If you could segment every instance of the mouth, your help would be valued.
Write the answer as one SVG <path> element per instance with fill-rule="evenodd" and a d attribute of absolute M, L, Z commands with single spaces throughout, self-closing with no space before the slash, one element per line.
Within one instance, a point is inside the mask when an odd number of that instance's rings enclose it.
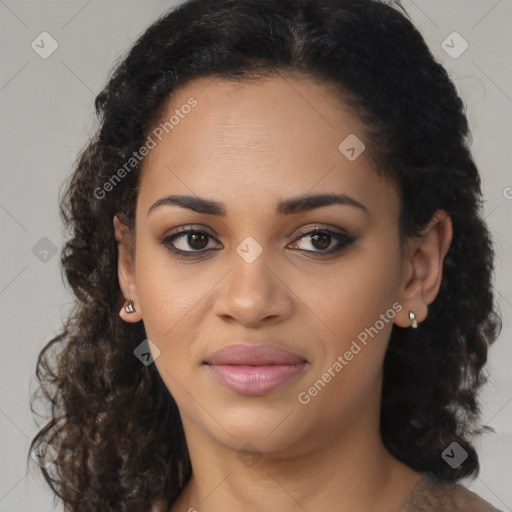
<path fill-rule="evenodd" d="M 246 396 L 261 396 L 268 393 L 296 377 L 305 370 L 308 361 L 299 355 L 271 345 L 254 345 L 238 344 L 225 347 L 210 356 L 202 364 L 208 367 L 210 374 L 216 381 L 225 387 L 239 394 Z"/>

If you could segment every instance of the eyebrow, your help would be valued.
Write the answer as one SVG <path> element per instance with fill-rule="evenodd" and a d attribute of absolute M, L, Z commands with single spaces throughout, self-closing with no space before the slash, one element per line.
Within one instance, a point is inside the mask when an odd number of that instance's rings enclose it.
<path fill-rule="evenodd" d="M 367 208 L 362 204 L 349 196 L 342 194 L 319 194 L 315 195 L 304 195 L 295 197 L 280 201 L 277 205 L 276 213 L 280 215 L 294 214 L 313 210 L 322 207 L 333 205 L 346 205 L 355 207 L 369 213 Z M 159 199 L 149 208 L 148 215 L 157 208 L 163 206 L 177 206 L 203 214 L 224 217 L 228 214 L 224 205 L 219 202 L 194 196 L 180 195 L 170 195 Z"/>

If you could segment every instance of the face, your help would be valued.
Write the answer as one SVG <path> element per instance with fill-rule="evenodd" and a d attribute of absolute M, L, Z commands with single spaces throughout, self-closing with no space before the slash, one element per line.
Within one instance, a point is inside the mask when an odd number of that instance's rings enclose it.
<path fill-rule="evenodd" d="M 145 158 L 136 209 L 134 266 L 129 265 L 127 256 L 120 264 L 120 281 L 134 301 L 137 313 L 126 321 L 143 320 L 147 335 L 160 352 L 154 364 L 178 405 L 187 437 L 200 436 L 237 450 L 249 440 L 263 452 L 299 451 L 355 428 L 378 427 L 381 366 L 393 323 L 408 326 L 402 303 L 405 273 L 401 257 L 398 226 L 399 197 L 394 185 L 377 174 L 368 150 L 360 152 L 366 136 L 363 124 L 324 86 L 303 78 L 269 77 L 250 83 L 234 83 L 212 78 L 192 81 L 174 95 L 164 122 L 176 114 L 170 128 L 152 133 L 156 145 Z M 241 350 L 215 359 L 215 351 L 233 345 L 242 345 Z M 294 354 L 289 359 L 274 351 L 275 347 Z M 250 351 L 263 346 L 264 353 Z"/>

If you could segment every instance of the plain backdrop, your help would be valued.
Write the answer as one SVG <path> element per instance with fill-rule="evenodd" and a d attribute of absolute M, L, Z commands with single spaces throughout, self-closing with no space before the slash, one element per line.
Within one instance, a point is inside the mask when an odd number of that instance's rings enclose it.
<path fill-rule="evenodd" d="M 170 0 L 74 0 L 46 1 L 0 0 L 1 31 L 0 36 L 1 181 L 0 202 L 1 269 L 0 282 L 1 345 L 0 360 L 0 511 L 44 511 L 58 510 L 37 466 L 25 464 L 29 443 L 37 429 L 29 407 L 29 396 L 35 385 L 34 371 L 37 355 L 45 343 L 57 333 L 73 298 L 64 286 L 59 269 L 59 253 L 63 240 L 63 228 L 58 213 L 58 197 L 65 179 L 71 172 L 76 157 L 94 128 L 94 98 L 103 87 L 109 71 L 142 31 L 163 12 L 175 4 Z M 465 102 L 473 135 L 472 150 L 481 173 L 485 198 L 484 212 L 496 241 L 496 273 L 495 286 L 504 322 L 502 334 L 490 351 L 489 363 L 490 379 L 482 395 L 483 422 L 494 428 L 497 433 L 486 435 L 477 442 L 481 459 L 481 473 L 476 480 L 462 482 L 501 510 L 512 511 L 512 350 L 511 346 L 512 286 L 511 266 L 512 250 L 512 175 L 511 171 L 512 97 L 512 0 L 404 0 L 403 4 L 435 55 L 447 68 Z M 57 48 L 49 57 L 44 54 L 58 44 Z"/>

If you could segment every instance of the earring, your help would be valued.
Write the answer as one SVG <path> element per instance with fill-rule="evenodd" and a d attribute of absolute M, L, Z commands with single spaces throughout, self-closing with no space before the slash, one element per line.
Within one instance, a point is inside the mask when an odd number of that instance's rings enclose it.
<path fill-rule="evenodd" d="M 411 311 L 409 313 L 409 318 L 411 322 L 411 327 L 415 329 L 416 328 L 418 327 L 418 322 L 417 322 L 415 314 Z"/>
<path fill-rule="evenodd" d="M 133 301 L 130 299 L 128 304 L 125 307 L 125 312 L 130 314 L 134 312 L 135 312 L 134 306 L 133 305 Z"/>

